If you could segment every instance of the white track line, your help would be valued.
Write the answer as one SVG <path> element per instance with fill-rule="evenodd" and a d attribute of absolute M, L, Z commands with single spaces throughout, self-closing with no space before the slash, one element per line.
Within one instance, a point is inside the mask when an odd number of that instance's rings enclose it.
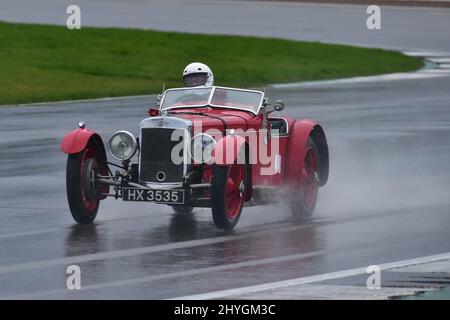
<path fill-rule="evenodd" d="M 449 55 L 449 53 L 447 52 L 429 51 L 403 51 L 402 53 L 409 56 L 420 57 L 444 57 Z"/>
<path fill-rule="evenodd" d="M 422 73 L 438 75 L 446 76 L 450 75 L 450 69 L 440 68 L 438 69 L 431 69 L 423 70 Z"/>
<path fill-rule="evenodd" d="M 450 63 L 450 58 L 448 57 L 441 57 L 439 58 L 428 58 L 427 60 L 431 61 L 432 62 L 437 64 Z"/>
<path fill-rule="evenodd" d="M 301 260 L 324 255 L 330 252 L 323 250 L 307 252 L 281 256 L 258 259 L 240 262 L 194 269 L 188 270 L 178 271 L 135 278 L 120 280 L 105 282 L 97 284 L 84 285 L 82 288 L 83 291 L 104 289 L 113 287 L 131 285 L 138 285 L 147 282 L 164 280 L 182 277 L 188 277 L 208 273 L 224 271 L 242 268 L 254 267 L 261 265 L 278 263 Z M 0 299 L 23 299 L 37 297 L 49 296 L 53 295 L 58 296 L 61 294 L 67 293 L 67 289 L 54 289 L 52 290 L 48 290 L 29 293 L 3 297 Z M 351 251 L 355 249 L 355 247 L 351 246 L 349 247 L 342 248 L 338 251 Z M 313 277 L 303 278 L 300 279 L 308 279 L 313 278 L 319 281 L 323 275 Z M 385 265 L 391 267 L 389 263 Z M 365 268 L 361 268 L 364 272 L 365 272 Z M 344 273 L 340 272 L 338 273 L 342 275 Z M 416 265 L 418 262 L 414 260 Z M 347 276 L 346 272 L 343 276 Z M 279 230 L 274 231 L 279 233 Z M 319 277 L 318 280 L 314 277 Z"/>
<path fill-rule="evenodd" d="M 158 245 L 119 250 L 60 258 L 27 262 L 0 266 L 0 274 L 19 272 L 43 268 L 76 264 L 94 261 L 126 257 L 179 249 L 191 248 L 201 246 L 208 245 L 254 237 L 264 235 L 264 236 L 276 233 L 289 232 L 303 229 L 313 226 L 326 225 L 332 223 L 347 222 L 362 219 L 380 218 L 380 213 L 367 213 L 358 215 L 347 215 L 339 217 L 313 220 L 311 223 L 299 225 L 290 225 L 280 228 L 262 229 L 248 233 L 227 235 L 217 237 L 162 244 Z M 392 209 L 385 214 L 381 216 L 402 214 L 406 211 L 403 209 Z M 36 233 L 40 233 L 37 229 Z"/>
<path fill-rule="evenodd" d="M 76 264 L 94 261 L 125 257 L 179 249 L 190 248 L 237 240 L 276 233 L 299 230 L 312 226 L 310 225 L 294 225 L 282 228 L 269 230 L 262 230 L 251 233 L 236 235 L 218 236 L 220 237 L 193 240 L 157 245 L 153 246 L 119 250 L 82 255 L 46 260 L 27 262 L 9 265 L 0 266 L 0 274 L 25 271 L 57 266 L 63 266 L 72 264 Z M 324 224 L 329 222 L 320 222 Z"/>
<path fill-rule="evenodd" d="M 12 233 L 4 234 L 0 234 L 0 240 L 3 239 L 13 238 L 17 237 L 21 237 L 37 235 L 48 233 L 63 231 L 64 231 L 64 228 L 56 227 L 54 228 L 47 228 L 35 230 L 20 231 Z"/>
<path fill-rule="evenodd" d="M 108 282 L 82 286 L 82 291 L 103 289 L 120 286 L 131 285 L 135 284 L 138 285 L 146 282 L 171 279 L 181 277 L 193 276 L 207 273 L 224 271 L 242 268 L 254 267 L 261 265 L 279 263 L 306 259 L 318 256 L 324 255 L 327 251 L 315 251 L 289 255 L 262 259 L 258 259 L 247 261 L 228 264 L 201 268 L 154 275 Z M 33 297 L 39 297 L 67 293 L 68 289 L 57 289 L 32 293 L 2 298 L 3 299 L 21 299 Z"/>
<path fill-rule="evenodd" d="M 281 281 L 274 282 L 252 286 L 218 291 L 207 293 L 172 298 L 172 300 L 197 300 L 220 299 L 228 297 L 257 292 L 282 288 L 299 285 L 307 284 L 348 277 L 367 273 L 366 272 L 366 267 L 361 267 L 359 268 L 351 269 L 305 277 Z M 409 266 L 445 260 L 450 259 L 450 252 L 445 253 L 412 259 L 411 259 L 382 264 L 378 265 L 382 270 L 386 270 Z"/>
<path fill-rule="evenodd" d="M 441 72 L 433 72 L 436 71 L 440 71 L 439 67 L 432 69 L 423 69 L 411 72 L 407 72 L 384 74 L 380 75 L 346 78 L 330 80 L 312 81 L 299 82 L 282 84 L 273 84 L 268 86 L 277 89 L 289 89 L 306 88 L 320 86 L 346 84 L 352 84 L 365 83 L 378 82 L 391 81 L 406 80 L 425 79 L 446 76 L 449 74 L 448 70 Z M 409 56 L 419 57 L 434 63 L 447 63 L 449 60 L 449 53 L 439 52 L 429 52 L 407 51 L 402 53 Z"/>
<path fill-rule="evenodd" d="M 311 87 L 331 85 L 342 84 L 358 84 L 363 83 L 382 82 L 389 81 L 406 80 L 425 79 L 445 76 L 446 75 L 441 73 L 425 72 L 422 71 L 434 71 L 437 69 L 431 69 L 427 70 L 421 70 L 416 72 L 400 73 L 394 73 L 375 76 L 358 77 L 339 79 L 334 80 L 314 81 L 309 81 L 293 83 L 281 84 L 275 84 L 268 86 L 275 89 L 288 89 L 307 88 Z"/>

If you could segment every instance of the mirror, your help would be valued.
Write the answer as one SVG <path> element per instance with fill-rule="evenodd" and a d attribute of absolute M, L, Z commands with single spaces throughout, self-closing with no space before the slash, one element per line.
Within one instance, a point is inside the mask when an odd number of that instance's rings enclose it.
<path fill-rule="evenodd" d="M 281 100 L 276 100 L 273 105 L 275 111 L 281 112 L 280 111 L 284 110 L 285 106 L 284 102 Z"/>

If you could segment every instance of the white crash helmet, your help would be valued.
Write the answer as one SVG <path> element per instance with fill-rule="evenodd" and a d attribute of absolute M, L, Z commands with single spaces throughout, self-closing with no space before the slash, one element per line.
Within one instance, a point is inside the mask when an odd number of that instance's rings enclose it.
<path fill-rule="evenodd" d="M 198 62 L 194 62 L 186 66 L 183 72 L 183 79 L 185 87 L 208 86 L 214 86 L 214 77 L 212 72 L 210 68 L 206 65 Z"/>

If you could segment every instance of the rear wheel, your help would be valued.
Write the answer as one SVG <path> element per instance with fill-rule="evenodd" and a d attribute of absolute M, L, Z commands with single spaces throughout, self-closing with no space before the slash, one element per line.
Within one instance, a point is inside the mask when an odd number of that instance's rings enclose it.
<path fill-rule="evenodd" d="M 95 184 L 92 178 L 99 169 L 99 165 L 97 159 L 97 150 L 91 145 L 89 144 L 82 152 L 75 154 L 70 154 L 67 161 L 66 182 L 68 201 L 71 213 L 75 221 L 79 223 L 86 224 L 92 223 L 95 219 L 98 211 L 100 199 L 100 193 L 99 189 Z"/>
<path fill-rule="evenodd" d="M 245 184 L 246 179 L 245 176 L 245 164 L 235 164 L 228 166 L 214 166 L 213 171 L 213 177 L 211 187 L 212 213 L 214 223 L 217 228 L 230 230 L 235 227 L 240 217 L 244 202 Z"/>
<path fill-rule="evenodd" d="M 313 213 L 316 203 L 318 194 L 319 184 L 320 184 L 318 170 L 319 172 L 318 152 L 313 140 L 310 136 L 307 143 L 305 155 L 303 161 L 303 167 L 301 177 L 300 189 L 291 203 L 291 210 L 294 217 L 300 220 L 304 218 L 310 217 Z"/>

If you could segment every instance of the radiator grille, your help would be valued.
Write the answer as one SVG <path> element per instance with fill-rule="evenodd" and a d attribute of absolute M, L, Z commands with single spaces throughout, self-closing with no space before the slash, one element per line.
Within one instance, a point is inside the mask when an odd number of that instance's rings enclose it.
<path fill-rule="evenodd" d="M 176 164 L 172 161 L 171 156 L 172 151 L 177 145 L 177 150 L 181 150 L 178 154 L 183 158 L 184 152 L 184 148 L 179 146 L 184 140 L 184 129 L 153 128 L 143 128 L 141 134 L 141 162 L 140 179 L 149 182 L 161 183 L 182 182 L 184 163 Z M 172 134 L 175 130 L 175 136 L 180 138 L 176 141 L 172 141 Z M 165 177 L 163 180 L 159 179 L 163 176 Z M 160 175 L 162 171 L 165 175 Z"/>

